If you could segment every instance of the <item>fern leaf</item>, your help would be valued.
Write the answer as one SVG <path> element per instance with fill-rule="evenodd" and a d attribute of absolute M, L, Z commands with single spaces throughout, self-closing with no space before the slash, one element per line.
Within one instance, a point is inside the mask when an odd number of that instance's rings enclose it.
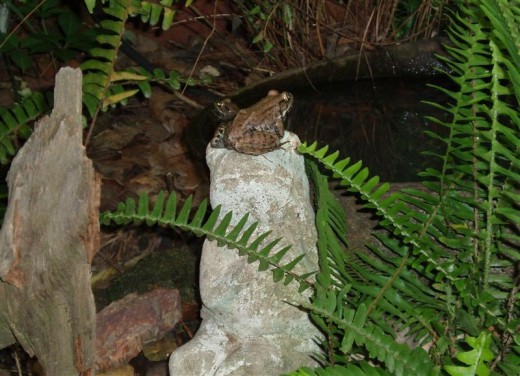
<path fill-rule="evenodd" d="M 153 224 L 153 221 L 158 221 L 161 217 L 162 212 L 164 203 L 165 196 L 165 192 L 164 191 L 160 191 L 156 198 L 155 204 L 153 209 L 151 213 L 151 217 L 148 222 L 147 220 L 147 225 L 150 226 Z"/>
<path fill-rule="evenodd" d="M 162 30 L 166 30 L 170 28 L 173 19 L 176 11 L 172 6 L 172 1 L 165 1 L 163 0 L 158 3 L 154 3 L 149 1 L 133 1 L 130 9 L 131 15 L 140 15 L 141 21 L 149 24 L 152 26 L 157 25 L 162 18 L 161 26 Z"/>
<path fill-rule="evenodd" d="M 207 222 L 202 225 L 202 231 L 209 233 L 209 232 L 213 232 L 216 225 L 218 221 L 220 214 L 221 206 L 219 205 L 212 211 L 209 217 L 206 221 Z M 205 202 L 204 206 L 207 207 L 207 201 L 202 201 Z"/>
<path fill-rule="evenodd" d="M 139 218 L 142 219 L 147 215 L 149 206 L 149 199 L 147 194 L 143 192 L 143 193 L 140 194 L 138 202 L 137 213 L 136 213 Z"/>
<path fill-rule="evenodd" d="M 111 76 L 110 77 L 110 82 L 123 81 L 127 81 L 131 80 L 140 81 L 147 80 L 148 78 L 147 76 L 133 72 L 127 71 L 124 71 L 120 72 L 112 72 Z"/>
<path fill-rule="evenodd" d="M 201 227 L 203 226 L 203 222 L 207 211 L 207 201 L 202 201 L 193 217 L 191 223 L 190 221 L 190 226 L 195 229 L 196 228 Z"/>
<path fill-rule="evenodd" d="M 256 237 L 250 244 L 250 249 L 253 249 L 251 250 L 256 251 L 259 249 L 258 248 L 271 233 L 271 231 L 266 231 L 268 232 L 265 232 Z M 255 256 L 256 254 L 257 253 L 255 251 Z"/>
<path fill-rule="evenodd" d="M 335 159 L 328 158 L 324 155 L 323 148 L 316 152 L 314 148 L 308 147 L 305 143 L 299 146 L 299 151 L 312 156 L 324 164 L 325 167 L 331 171 L 333 176 L 340 178 L 341 185 L 348 186 L 348 191 L 360 194 L 361 198 L 367 201 L 367 207 L 374 209 L 383 219 L 380 223 L 396 235 L 402 236 L 405 243 L 412 243 L 415 249 L 414 252 L 424 255 L 429 262 L 444 276 L 452 280 L 455 278 L 446 268 L 429 254 L 428 247 L 434 247 L 429 238 L 423 237 L 419 239 L 416 224 L 409 220 L 409 216 L 414 215 L 413 211 L 406 207 L 400 199 L 401 195 L 393 194 L 380 201 L 379 188 L 374 191 L 378 193 L 378 200 L 370 193 L 374 188 L 371 182 L 368 190 L 363 184 L 368 172 L 363 172 L 362 165 L 360 161 L 350 166 L 340 165 L 343 169 L 339 169 L 337 164 L 333 164 L 327 163 Z M 389 189 L 385 185 L 384 190 Z"/>
<path fill-rule="evenodd" d="M 457 353 L 456 358 L 467 366 L 460 366 L 446 365 L 444 368 L 451 376 L 471 376 L 475 375 L 480 376 L 487 376 L 490 374 L 490 370 L 486 363 L 490 361 L 494 358 L 493 354 L 490 349 L 491 338 L 489 333 L 482 332 L 478 338 L 470 337 L 466 337 L 466 342 L 471 346 L 472 350 L 464 352 Z"/>
<path fill-rule="evenodd" d="M 503 358 L 501 362 L 498 363 L 498 367 L 503 371 L 505 375 L 513 375 L 520 374 L 520 335 L 516 334 L 513 338 L 512 345 L 508 354 Z"/>
<path fill-rule="evenodd" d="M 269 257 L 269 261 L 274 264 L 278 264 L 288 251 L 290 250 L 291 246 L 286 246 L 273 255 Z"/>
<path fill-rule="evenodd" d="M 350 321 L 351 320 L 353 324 L 359 327 L 364 327 L 367 317 L 367 310 L 365 305 L 361 304 L 358 308 L 356 312 L 352 311 L 352 318 L 348 319 L 349 318 L 345 318 Z M 355 332 L 347 330 L 342 340 L 340 350 L 344 353 L 349 353 L 354 342 L 355 338 Z"/>
<path fill-rule="evenodd" d="M 428 356 L 423 350 L 419 348 L 412 350 L 405 345 L 395 343 L 393 339 L 385 334 L 377 327 L 367 322 L 361 327 L 355 324 L 355 320 L 359 323 L 364 321 L 364 314 L 362 309 L 357 317 L 354 310 L 346 310 L 344 318 L 339 318 L 331 314 L 329 310 L 316 307 L 315 305 L 303 304 L 304 307 L 326 320 L 334 323 L 347 332 L 353 337 L 356 344 L 365 346 L 372 358 L 377 359 L 385 364 L 389 371 L 398 375 L 438 375 L 438 370 L 432 364 Z M 329 308 L 334 307 L 330 304 Z"/>
<path fill-rule="evenodd" d="M 285 272 L 289 272 L 294 269 L 294 268 L 305 256 L 303 253 L 292 260 L 288 263 L 282 266 L 282 268 Z"/>
<path fill-rule="evenodd" d="M 257 221 L 250 226 L 243 232 L 239 241 L 237 242 L 242 245 L 246 245 L 248 243 L 257 227 Z"/>
<path fill-rule="evenodd" d="M 26 98 L 21 102 L 16 104 L 10 109 L 0 108 L 0 164 L 6 164 L 10 162 L 10 158 L 16 154 L 17 150 L 15 146 L 16 140 L 27 139 L 32 132 L 29 123 L 40 117 L 44 113 L 50 110 L 51 106 L 51 101 L 46 98 L 41 92 L 33 92 L 30 96 Z"/>
<path fill-rule="evenodd" d="M 344 281 L 347 279 L 345 252 L 347 244 L 346 215 L 343 209 L 329 189 L 328 182 L 326 178 L 319 170 L 317 166 L 314 162 L 307 160 L 306 163 L 308 173 L 313 183 L 315 190 L 317 212 L 316 215 L 316 225 L 318 233 L 318 250 L 320 271 L 319 276 L 319 283 L 325 289 L 329 288 L 333 282 Z M 317 153 L 322 155 L 328 149 L 325 148 Z M 313 145 L 315 150 L 316 144 Z M 342 164 L 343 160 L 338 163 Z"/>
<path fill-rule="evenodd" d="M 93 117 L 108 96 L 110 84 L 110 77 L 114 76 L 114 64 L 124 31 L 124 26 L 128 16 L 127 9 L 131 0 L 111 0 L 108 5 L 102 8 L 103 13 L 112 18 L 101 21 L 101 29 L 105 31 L 96 37 L 97 40 L 101 47 L 96 47 L 89 50 L 89 54 L 93 59 L 87 61 L 80 66 L 84 74 L 83 83 L 84 103 L 91 116 Z M 113 103 L 116 98 L 111 98 Z"/>
<path fill-rule="evenodd" d="M 281 268 L 275 268 L 272 270 L 273 276 L 273 280 L 276 284 L 277 283 L 283 279 L 285 275 L 285 273 L 283 269 Z"/>
<path fill-rule="evenodd" d="M 176 221 L 181 225 L 185 225 L 188 223 L 191 210 L 192 202 L 193 197 L 190 195 L 186 200 L 183 205 L 177 217 Z"/>
<path fill-rule="evenodd" d="M 167 225 L 169 222 L 173 221 L 176 217 L 177 203 L 177 199 L 176 194 L 170 194 L 167 201 L 166 206 L 163 213 L 162 218 L 160 223 L 163 225 Z"/>
<path fill-rule="evenodd" d="M 358 364 L 350 364 L 343 366 L 338 366 L 326 367 L 318 369 L 311 369 L 307 367 L 300 368 L 299 370 L 283 375 L 284 376 L 343 376 L 347 375 L 352 376 L 390 376 L 392 374 L 378 367 L 371 365 L 364 361 L 363 361 Z"/>
<path fill-rule="evenodd" d="M 222 236 L 224 236 L 226 232 L 226 231 L 230 224 L 232 219 L 232 213 L 226 213 L 226 215 L 222 218 L 218 227 L 214 230 L 215 234 Z"/>
<path fill-rule="evenodd" d="M 96 0 L 84 0 L 87 7 L 87 10 L 90 12 L 88 13 L 92 13 L 96 3 Z"/>
<path fill-rule="evenodd" d="M 257 255 L 266 257 L 266 260 L 272 250 L 279 244 L 282 239 L 280 238 L 276 238 L 270 242 L 259 251 Z"/>
<path fill-rule="evenodd" d="M 129 90 L 119 93 L 111 95 L 105 98 L 102 103 L 103 108 L 119 103 L 122 103 L 129 98 L 134 96 L 135 94 L 139 93 L 139 89 L 132 89 L 134 90 Z"/>

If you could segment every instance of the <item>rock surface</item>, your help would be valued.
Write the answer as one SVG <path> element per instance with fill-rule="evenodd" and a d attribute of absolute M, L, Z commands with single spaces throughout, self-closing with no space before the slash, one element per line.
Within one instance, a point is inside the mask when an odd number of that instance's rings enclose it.
<path fill-rule="evenodd" d="M 140 295 L 132 293 L 117 301 L 113 302 L 98 313 L 96 317 L 96 367 L 97 371 L 115 369 L 124 365 L 137 355 L 143 349 L 143 345 L 161 339 L 166 332 L 172 329 L 182 316 L 179 290 L 159 288 L 144 294 Z"/>
<path fill-rule="evenodd" d="M 296 283 L 285 286 L 281 283 L 273 283 L 272 272 L 258 272 L 258 263 L 248 264 L 247 257 L 239 257 L 237 251 L 217 246 L 215 242 L 205 241 L 200 268 L 200 288 L 203 307 L 201 314 L 203 320 L 200 328 L 193 339 L 173 353 L 170 359 L 170 375 L 220 375 L 276 375 L 293 370 L 304 365 L 315 366 L 311 356 L 319 351 L 315 341 L 320 334 L 310 321 L 307 314 L 287 302 L 300 302 L 308 297 L 298 293 Z M 316 234 L 313 209 L 310 202 L 308 181 L 305 173 L 303 157 L 294 151 L 299 142 L 298 138 L 290 132 L 285 132 L 283 149 L 258 156 L 251 156 L 224 149 L 207 149 L 207 161 L 211 171 L 210 197 L 212 206 L 222 205 L 222 214 L 232 210 L 234 224 L 246 213 L 250 213 L 250 222 L 258 221 L 257 234 L 272 230 L 270 238 L 283 237 L 283 242 L 278 249 L 287 244 L 294 245 L 281 262 L 285 264 L 302 253 L 307 255 L 293 270 L 299 274 L 317 270 Z"/>

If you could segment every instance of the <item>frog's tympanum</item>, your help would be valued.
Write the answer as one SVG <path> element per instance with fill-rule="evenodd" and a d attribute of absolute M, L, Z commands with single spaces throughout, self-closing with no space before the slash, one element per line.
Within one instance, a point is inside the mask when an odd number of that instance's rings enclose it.
<path fill-rule="evenodd" d="M 281 144 L 280 140 L 284 134 L 284 120 L 293 103 L 293 97 L 290 93 L 284 92 L 280 93 L 275 90 L 270 90 L 267 96 L 251 107 L 240 109 L 232 102 L 228 99 L 218 102 L 215 107 L 217 114 L 223 122 L 217 130 L 210 144 L 214 148 L 227 148 L 242 153 L 254 155 L 259 155 L 280 148 Z"/>

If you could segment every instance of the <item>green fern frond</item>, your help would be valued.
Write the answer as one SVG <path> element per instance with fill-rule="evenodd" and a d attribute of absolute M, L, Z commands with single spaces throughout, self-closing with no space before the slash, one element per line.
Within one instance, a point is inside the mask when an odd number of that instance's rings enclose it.
<path fill-rule="evenodd" d="M 110 0 L 109 5 L 101 8 L 108 18 L 100 22 L 100 27 L 103 32 L 95 38 L 101 46 L 91 49 L 89 52 L 92 59 L 88 60 L 81 65 L 83 73 L 83 101 L 91 117 L 95 117 L 95 115 L 102 105 L 103 100 L 109 96 L 109 89 L 112 78 L 116 76 L 114 63 L 123 37 L 125 23 L 129 16 L 128 9 L 132 0 Z"/>
<path fill-rule="evenodd" d="M 375 323 L 389 335 L 395 335 L 396 317 L 409 328 L 409 334 L 421 338 L 436 338 L 435 331 L 432 327 L 432 322 L 442 322 L 437 312 L 443 309 L 443 305 L 435 302 L 436 297 L 429 286 L 418 280 L 416 275 L 399 265 L 406 257 L 407 251 L 403 254 L 402 249 L 396 250 L 396 258 L 373 250 L 377 257 L 371 257 L 362 252 L 353 253 L 347 249 L 344 211 L 328 188 L 328 181 L 319 171 L 313 161 L 307 160 L 309 174 L 314 184 L 317 210 L 316 217 L 320 271 L 316 277 L 315 292 L 313 307 L 327 311 L 330 315 L 341 319 L 347 305 L 353 307 L 370 306 L 366 313 L 372 312 L 370 320 Z M 323 345 L 328 348 L 332 342 L 346 355 L 349 351 L 354 339 L 347 336 L 318 315 L 312 315 L 315 322 L 328 336 Z M 377 191 L 376 186 L 360 188 L 369 196 L 371 189 Z M 336 343 L 333 339 L 338 336 L 345 336 L 341 343 Z M 382 243 L 391 242 L 391 238 L 381 238 Z M 391 250 L 398 243 L 386 244 Z M 340 166 L 348 170 L 348 165 L 340 162 Z M 325 353 L 335 353 L 334 349 L 330 349 Z M 323 158 L 332 163 L 332 159 Z M 364 322 L 358 321 L 361 327 Z M 432 309 L 434 305 L 437 310 Z"/>
<path fill-rule="evenodd" d="M 137 203 L 132 198 L 128 198 L 125 203 L 119 203 L 114 212 L 107 211 L 101 214 L 100 223 L 107 226 L 112 222 L 118 225 L 127 225 L 131 223 L 138 225 L 145 224 L 149 226 L 156 225 L 175 228 L 190 232 L 199 237 L 204 236 L 209 240 L 216 241 L 218 246 L 226 246 L 231 249 L 237 249 L 240 256 L 247 255 L 249 263 L 259 262 L 259 270 L 271 269 L 275 283 L 282 280 L 286 285 L 295 280 L 299 285 L 300 292 L 307 289 L 313 285 L 308 279 L 310 274 L 301 276 L 293 272 L 294 268 L 304 255 L 299 256 L 283 265 L 282 261 L 290 246 L 279 248 L 280 238 L 267 241 L 270 232 L 254 235 L 258 223 L 247 225 L 248 214 L 244 215 L 235 226 L 231 226 L 232 214 L 231 212 L 221 216 L 220 207 L 215 208 L 207 217 L 207 200 L 203 201 L 192 216 L 192 196 L 188 198 L 177 213 L 178 204 L 176 194 L 172 191 L 166 199 L 166 192 L 161 191 L 158 195 L 152 209 L 149 208 L 150 204 L 148 196 L 145 192 L 141 194 Z"/>
<path fill-rule="evenodd" d="M 520 374 L 520 334 L 517 334 L 511 338 L 512 345 L 509 352 L 505 356 L 497 365 L 504 373 L 504 375 L 515 375 Z"/>
<path fill-rule="evenodd" d="M 161 0 L 158 4 L 157 2 L 132 0 L 128 9 L 130 16 L 140 16 L 142 22 L 155 26 L 161 21 L 161 26 L 162 30 L 166 30 L 170 28 L 174 18 L 176 11 L 172 5 L 174 0 Z M 92 13 L 97 2 L 96 0 L 85 0 L 85 3 L 89 12 Z M 110 10 L 112 0 L 101 0 L 102 5 L 108 1 Z M 192 2 L 188 0 L 185 4 L 187 8 Z"/>
<path fill-rule="evenodd" d="M 368 175 L 359 162 L 350 166 L 347 158 L 336 163 L 337 153 L 327 155 L 327 149 L 316 150 L 315 144 L 310 147 L 304 144 L 300 147 L 300 151 L 312 155 L 332 171 L 333 177 L 341 178 L 341 184 L 347 186 L 349 191 L 359 193 L 368 203 L 366 207 L 373 208 L 383 218 L 380 224 L 396 235 L 402 238 L 402 244 L 389 249 L 398 254 L 403 245 L 409 244 L 413 250 L 400 254 L 398 269 L 390 269 L 393 273 L 387 278 L 376 278 L 376 274 L 371 273 L 371 282 L 377 282 L 372 289 L 361 284 L 356 285 L 356 289 L 374 298 L 370 308 L 384 309 L 387 314 L 394 315 L 400 311 L 400 318 L 409 323 L 412 317 L 418 317 L 418 323 L 426 324 L 429 320 L 419 313 L 422 309 L 407 310 L 395 288 L 401 279 L 400 275 L 408 267 L 413 267 L 432 282 L 437 282 L 447 298 L 444 302 L 445 306 L 442 310 L 450 314 L 453 319 L 457 317 L 455 309 L 458 303 L 453 299 L 455 290 L 465 296 L 472 296 L 472 300 L 503 328 L 507 327 L 504 317 L 495 317 L 492 307 L 496 304 L 489 301 L 485 302 L 479 298 L 479 290 L 468 291 L 465 283 L 468 273 L 476 273 L 476 265 L 467 263 L 472 253 L 471 244 L 464 235 L 471 239 L 474 233 L 466 224 L 472 218 L 473 212 L 471 202 L 467 203 L 459 198 L 440 200 L 439 196 L 430 193 L 402 192 L 383 198 L 381 192 L 386 192 L 386 188 L 377 187 L 372 177 L 365 186 Z M 456 213 L 458 221 L 446 226 L 445 213 Z M 456 259 L 445 248 L 459 251 L 458 256 L 465 264 L 457 268 Z M 435 339 L 434 332 L 428 324 L 422 328 L 420 324 L 418 329 L 427 331 Z M 428 300 L 412 299 L 415 304 L 429 304 Z M 394 296 L 399 308 L 393 311 L 391 302 Z M 425 310 L 426 315 L 431 315 L 431 311 Z M 438 323 L 443 319 L 437 316 Z M 446 279 L 447 283 L 438 283 Z M 387 247 L 390 243 L 386 243 L 380 238 Z"/>
<path fill-rule="evenodd" d="M 482 331 L 478 338 L 468 337 L 464 340 L 473 349 L 469 351 L 462 351 L 456 354 L 456 359 L 468 366 L 461 366 L 447 365 L 443 368 L 452 376 L 487 376 L 491 373 L 489 367 L 486 363 L 490 361 L 495 357 L 490 349 L 491 339 L 491 334 Z"/>
<path fill-rule="evenodd" d="M 336 310 L 345 304 L 337 305 L 333 299 L 328 299 L 329 303 L 320 303 L 326 308 L 320 308 L 314 304 L 303 304 L 304 307 L 310 311 L 312 317 L 318 316 L 327 323 L 333 324 L 345 332 L 341 341 L 341 351 L 347 353 L 354 342 L 359 346 L 363 346 L 368 352 L 370 358 L 384 363 L 385 367 L 391 374 L 400 375 L 435 375 L 439 374 L 439 370 L 433 366 L 430 359 L 425 351 L 420 348 L 410 349 L 407 345 L 396 343 L 392 337 L 385 334 L 379 327 L 374 325 L 366 320 L 367 311 L 365 305 L 360 305 L 357 310 L 349 309 L 341 309 L 340 313 Z"/>
<path fill-rule="evenodd" d="M 367 181 L 369 169 L 363 168 L 360 161 L 351 165 L 349 157 L 337 162 L 338 153 L 327 154 L 328 146 L 317 150 L 317 143 L 308 146 L 305 142 L 299 146 L 299 151 L 316 159 L 332 172 L 332 177 L 340 179 L 340 184 L 347 187 L 348 192 L 357 193 L 366 202 L 365 207 L 374 210 L 382 219 L 380 224 L 392 233 L 401 237 L 404 244 L 410 244 L 413 248 L 413 253 L 418 254 L 444 277 L 455 280 L 455 276 L 451 274 L 448 266 L 431 256 L 430 249 L 437 249 L 436 254 L 445 254 L 427 235 L 438 236 L 437 227 L 424 228 L 420 221 L 411 220 L 421 214 L 406 206 L 400 194 L 396 193 L 384 196 L 390 187 L 388 183 L 378 185 L 379 179 L 374 176 Z M 428 214 L 436 221 L 436 207 L 423 200 L 423 207 L 429 206 Z M 438 218 L 439 225 L 442 218 Z"/>
<path fill-rule="evenodd" d="M 162 0 L 160 3 L 148 1 L 133 1 L 130 11 L 131 15 L 140 15 L 141 21 L 149 24 L 153 26 L 157 25 L 161 20 L 161 27 L 163 31 L 169 29 L 173 21 L 176 11 L 172 6 L 173 0 Z"/>
<path fill-rule="evenodd" d="M 507 52 L 507 59 L 503 61 L 507 68 L 506 73 L 509 77 L 510 81 L 513 85 L 513 89 L 517 98 L 520 98 L 520 75 L 518 69 L 520 65 L 520 57 L 518 53 L 520 50 L 520 26 L 518 20 L 520 16 L 520 7 L 512 5 L 510 1 L 500 0 L 496 1 L 483 1 L 480 6 L 487 17 L 491 25 L 491 31 L 497 42 L 501 42 L 503 54 Z"/>
<path fill-rule="evenodd" d="M 174 90 L 179 90 L 183 84 L 190 86 L 196 85 L 204 82 L 204 80 L 188 79 L 181 77 L 180 73 L 176 71 L 166 72 L 158 68 L 150 72 L 143 68 L 138 67 L 136 68 L 130 68 L 124 71 L 113 72 L 110 78 L 110 84 L 107 96 L 103 101 L 102 105 L 104 109 L 119 103 L 125 105 L 127 99 L 139 93 L 146 98 L 150 97 L 152 93 L 151 84 L 158 84 L 162 86 L 168 87 Z"/>
<path fill-rule="evenodd" d="M 316 213 L 316 217 L 315 221 L 318 234 L 318 241 L 317 245 L 318 251 L 320 272 L 319 275 L 319 285 L 326 290 L 333 286 L 339 287 L 346 283 L 348 274 L 345 268 L 347 264 L 345 249 L 347 248 L 346 214 L 334 195 L 329 191 L 328 180 L 319 170 L 315 162 L 308 159 L 306 161 L 307 173 L 314 185 Z"/>
<path fill-rule="evenodd" d="M 33 92 L 30 96 L 26 98 L 20 103 L 16 104 L 10 109 L 0 108 L 0 163 L 5 164 L 9 163 L 10 159 L 17 152 L 16 139 L 27 139 L 33 130 L 29 127 L 28 123 L 35 120 L 50 109 L 52 105 L 48 99 L 41 92 Z"/>
<path fill-rule="evenodd" d="M 520 260 L 518 232 L 512 225 L 520 219 L 518 204 L 520 184 L 519 134 L 520 122 L 517 109 L 520 102 L 519 35 L 518 9 L 507 5 L 503 1 L 483 1 L 461 6 L 461 13 L 457 18 L 451 34 L 452 47 L 448 47 L 451 57 L 449 61 L 453 71 L 450 77 L 458 86 L 458 91 L 441 90 L 453 99 L 451 104 L 441 107 L 451 115 L 451 121 L 445 125 L 450 129 L 450 135 L 441 141 L 447 145 L 442 171 L 429 170 L 422 176 L 439 179 L 440 183 L 437 187 L 442 199 L 442 213 L 454 232 L 439 240 L 462 251 L 460 261 L 474 265 L 472 275 L 477 278 L 480 288 L 471 292 L 473 298 L 466 303 L 479 302 L 478 308 L 486 317 L 503 330 L 511 331 L 504 311 L 495 309 L 506 301 L 514 284 L 510 271 Z M 455 266 L 459 275 L 465 266 Z"/>
<path fill-rule="evenodd" d="M 152 92 L 150 84 L 154 82 L 167 86 L 175 90 L 180 88 L 181 84 L 194 85 L 207 82 L 209 78 L 204 78 L 200 80 L 189 78 L 184 80 L 178 72 L 174 71 L 165 73 L 162 69 L 154 69 L 150 72 L 142 68 L 129 68 L 124 71 L 116 71 L 114 64 L 125 33 L 125 24 L 129 17 L 141 16 L 142 21 L 155 26 L 161 19 L 163 30 L 171 26 L 175 13 L 172 0 L 164 0 L 159 3 L 147 1 L 127 0 L 108 0 L 101 2 L 106 5 L 101 8 L 105 18 L 99 22 L 99 30 L 96 40 L 99 45 L 89 50 L 90 58 L 80 66 L 84 74 L 83 85 L 83 102 L 94 124 L 99 110 L 103 111 L 118 104 L 126 105 L 128 99 L 140 93 L 146 98 L 150 97 Z M 87 7 L 91 10 L 96 2 L 87 2 Z M 91 138 L 89 133 L 87 139 Z"/>
<path fill-rule="evenodd" d="M 346 376 L 344 375 L 353 376 L 389 376 L 393 374 L 380 368 L 369 364 L 364 361 L 362 361 L 357 364 L 350 364 L 343 366 L 337 366 L 313 369 L 306 367 L 301 368 L 298 370 L 281 376 Z"/>

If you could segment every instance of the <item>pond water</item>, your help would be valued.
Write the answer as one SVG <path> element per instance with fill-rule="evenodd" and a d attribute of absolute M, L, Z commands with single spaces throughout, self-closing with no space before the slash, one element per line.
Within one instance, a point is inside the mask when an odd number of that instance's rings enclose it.
<path fill-rule="evenodd" d="M 421 151 L 427 151 L 443 154 L 443 145 L 425 134 L 426 130 L 442 134 L 447 133 L 445 129 L 427 118 L 428 115 L 442 118 L 446 115 L 424 101 L 432 101 L 442 104 L 446 103 L 447 97 L 434 88 L 428 87 L 426 81 L 395 79 L 380 79 L 376 82 L 362 81 L 341 84 L 318 91 L 294 92 L 295 102 L 288 120 L 287 129 L 296 133 L 302 141 L 318 141 L 320 146 L 329 145 L 331 151 L 339 150 L 341 158 L 350 157 L 352 162 L 362 160 L 364 166 L 368 167 L 372 175 L 379 175 L 382 181 L 401 182 L 420 181 L 417 173 L 427 167 L 439 167 L 439 161 L 430 156 L 421 155 Z M 441 82 L 437 79 L 429 83 L 446 86 L 447 82 Z"/>

